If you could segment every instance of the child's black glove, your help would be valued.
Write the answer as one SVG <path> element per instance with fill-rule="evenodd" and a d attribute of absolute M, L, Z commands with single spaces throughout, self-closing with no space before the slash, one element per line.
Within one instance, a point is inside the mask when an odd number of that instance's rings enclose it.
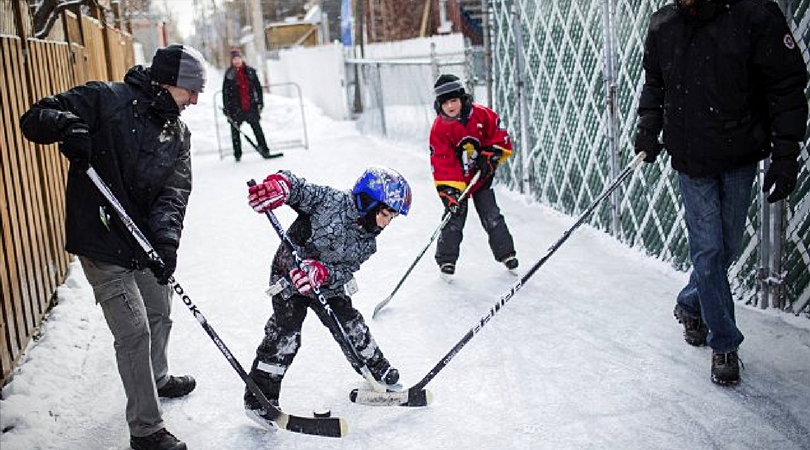
<path fill-rule="evenodd" d="M 502 155 L 502 150 L 489 146 L 481 149 L 476 159 L 476 165 L 481 173 L 481 178 L 487 178 L 493 175 L 499 163 L 500 158 Z"/>
<path fill-rule="evenodd" d="M 461 209 L 461 204 L 459 200 L 461 193 L 458 189 L 448 186 L 442 186 L 439 190 L 439 195 L 444 205 L 446 210 L 455 215 L 459 213 Z"/>

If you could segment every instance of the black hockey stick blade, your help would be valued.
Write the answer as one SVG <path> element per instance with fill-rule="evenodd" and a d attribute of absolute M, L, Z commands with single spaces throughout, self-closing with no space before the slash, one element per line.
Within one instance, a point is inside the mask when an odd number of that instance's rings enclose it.
<path fill-rule="evenodd" d="M 348 426 L 346 421 L 340 418 L 326 417 L 305 417 L 290 415 L 283 413 L 274 421 L 280 426 L 288 431 L 305 434 L 327 437 L 341 438 L 347 435 L 348 430 Z"/>
<path fill-rule="evenodd" d="M 350 400 L 355 403 L 371 406 L 397 406 L 420 407 L 428 406 L 432 402 L 433 396 L 430 390 L 410 388 L 411 389 L 400 391 L 376 392 L 377 391 L 355 389 L 350 392 Z"/>

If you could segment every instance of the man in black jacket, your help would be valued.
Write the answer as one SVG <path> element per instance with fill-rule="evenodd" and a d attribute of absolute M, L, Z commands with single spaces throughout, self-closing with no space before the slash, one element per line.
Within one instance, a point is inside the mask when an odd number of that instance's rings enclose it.
<path fill-rule="evenodd" d="M 231 53 L 231 65 L 224 74 L 222 93 L 225 111 L 231 125 L 232 144 L 235 161 L 240 161 L 242 155 L 241 144 L 241 137 L 239 128 L 242 122 L 247 122 L 251 127 L 258 142 L 256 149 L 265 159 L 271 157 L 260 122 L 260 115 L 263 109 L 263 90 L 255 69 L 247 65 L 242 58 L 241 52 L 235 49 Z"/>
<path fill-rule="evenodd" d="M 186 207 L 191 188 L 190 131 L 178 117 L 188 105 L 195 104 L 206 83 L 203 56 L 188 46 L 174 44 L 156 51 L 151 67 L 135 66 L 128 71 L 122 83 L 93 82 L 41 100 L 32 106 L 21 118 L 21 126 L 26 138 L 42 145 L 60 141 L 60 150 L 70 161 L 66 198 L 66 250 L 78 256 L 113 336 L 118 367 L 127 398 L 126 416 L 129 426 L 132 448 L 136 450 L 185 450 L 186 446 L 165 429 L 158 397 L 178 397 L 186 395 L 195 388 L 195 380 L 189 376 L 168 376 L 167 347 L 171 325 L 171 292 L 168 282 L 173 275 Z M 165 264 L 161 267 L 151 262 L 86 174 L 90 164 L 108 185 L 138 227 L 145 233 Z"/>
<path fill-rule="evenodd" d="M 677 0 L 652 14 L 646 39 L 643 63 L 646 77 L 639 102 L 635 152 L 646 152 L 646 161 L 652 163 L 663 148 L 657 136 L 663 128 L 663 145 L 671 156 L 672 167 L 678 172 L 684 207 L 692 266 L 689 282 L 678 295 L 674 313 L 678 321 L 683 324 L 685 340 L 696 347 L 707 344 L 712 348 L 711 380 L 723 386 L 740 383 L 738 351 L 744 337 L 735 323 L 734 305 L 726 271 L 739 252 L 758 162 L 770 156 L 771 161 L 762 188 L 770 203 L 786 198 L 796 186 L 800 145 L 805 136 L 808 107 L 804 91 L 807 81 L 807 68 L 782 14 L 775 2 L 758 0 Z"/>

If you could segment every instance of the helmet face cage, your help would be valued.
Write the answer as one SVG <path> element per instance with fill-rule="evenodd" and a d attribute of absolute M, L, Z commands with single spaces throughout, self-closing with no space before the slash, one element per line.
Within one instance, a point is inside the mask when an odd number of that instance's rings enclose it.
<path fill-rule="evenodd" d="M 398 214 L 407 215 L 411 202 L 411 191 L 409 185 L 402 175 L 392 169 L 372 166 L 365 170 L 356 182 L 352 191 L 355 197 L 356 204 L 362 216 L 373 210 L 381 203 Z M 372 201 L 362 201 L 363 196 Z"/>

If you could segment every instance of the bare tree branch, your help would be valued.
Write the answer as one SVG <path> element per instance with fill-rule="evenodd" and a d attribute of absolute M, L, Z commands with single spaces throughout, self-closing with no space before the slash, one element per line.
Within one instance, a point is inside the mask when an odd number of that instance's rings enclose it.
<path fill-rule="evenodd" d="M 47 37 L 56 20 L 65 9 L 84 4 L 94 4 L 103 9 L 101 5 L 98 4 L 97 0 L 69 0 L 60 2 L 59 0 L 41 0 L 35 7 L 33 15 L 34 33 L 34 37 L 41 39 Z"/>

